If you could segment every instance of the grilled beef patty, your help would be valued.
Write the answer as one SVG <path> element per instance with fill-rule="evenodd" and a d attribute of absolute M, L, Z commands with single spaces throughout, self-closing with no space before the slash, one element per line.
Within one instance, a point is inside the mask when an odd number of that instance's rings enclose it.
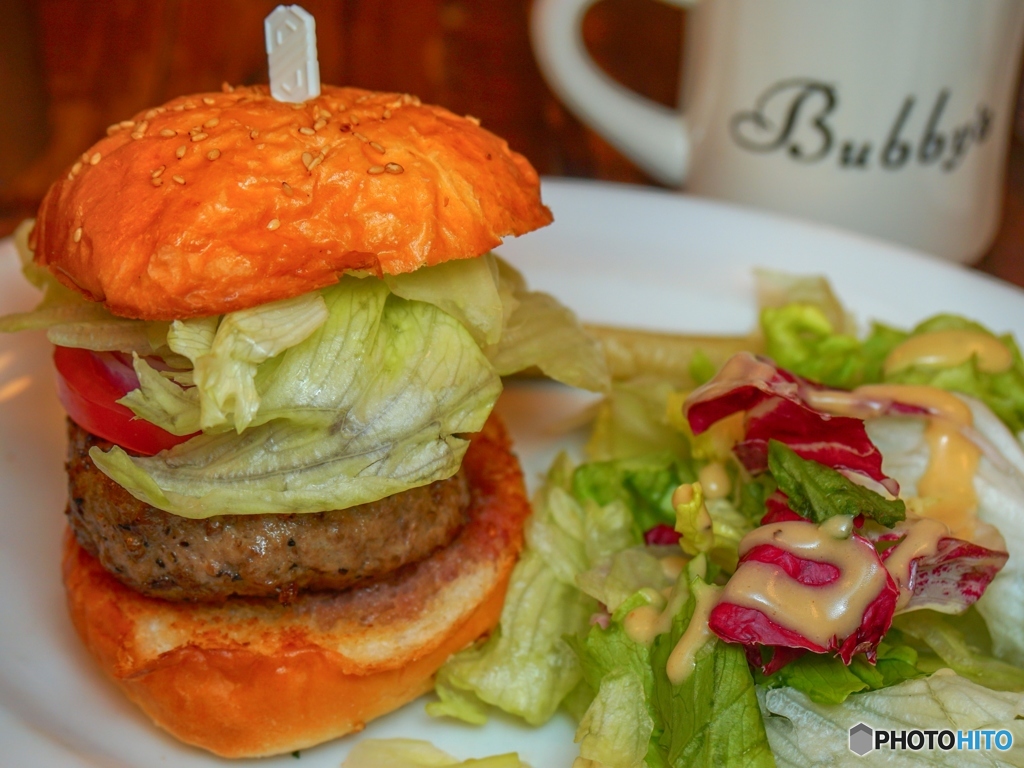
<path fill-rule="evenodd" d="M 97 469 L 87 454 L 92 445 L 107 450 L 111 445 L 69 420 L 69 499 L 67 516 L 79 542 L 122 582 L 147 595 L 174 600 L 219 601 L 233 595 L 278 597 L 286 601 L 301 590 L 337 590 L 388 574 L 406 564 L 418 562 L 453 540 L 465 524 L 470 494 L 463 474 L 349 509 L 307 514 L 227 515 L 198 520 L 172 515 L 138 500 Z"/>

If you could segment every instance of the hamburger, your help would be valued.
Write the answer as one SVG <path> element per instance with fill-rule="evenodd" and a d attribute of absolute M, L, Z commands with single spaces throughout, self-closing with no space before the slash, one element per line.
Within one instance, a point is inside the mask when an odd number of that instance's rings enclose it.
<path fill-rule="evenodd" d="M 519 469 L 502 422 L 492 413 L 503 375 L 532 366 L 569 383 L 600 389 L 606 381 L 598 348 L 552 297 L 528 291 L 517 273 L 488 252 L 503 239 L 550 223 L 533 167 L 477 122 L 401 94 L 329 87 L 303 104 L 277 102 L 265 87 L 225 88 L 220 92 L 181 97 L 115 125 L 49 189 L 36 220 L 19 231 L 25 275 L 46 292 L 37 310 L 0 319 L 0 331 L 44 327 L 54 343 L 59 395 L 69 415 L 68 498 L 63 574 L 72 622 L 86 647 L 111 679 L 157 724 L 180 739 L 226 757 L 261 756 L 301 749 L 350 732 L 423 693 L 446 658 L 495 627 L 529 510 Z"/>

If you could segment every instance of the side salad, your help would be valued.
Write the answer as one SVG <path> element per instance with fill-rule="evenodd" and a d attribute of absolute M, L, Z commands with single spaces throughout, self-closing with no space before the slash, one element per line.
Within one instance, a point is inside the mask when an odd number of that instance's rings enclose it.
<path fill-rule="evenodd" d="M 596 414 L 585 462 L 560 455 L 537 492 L 523 556 L 513 575 L 499 629 L 486 642 L 457 654 L 441 671 L 428 713 L 482 724 L 497 708 L 539 726 L 563 708 L 577 720 L 577 768 L 661 766 L 860 764 L 848 747 L 849 729 L 862 721 L 877 730 L 1003 730 L 1012 736 L 1012 747 L 968 752 L 937 748 L 913 753 L 915 762 L 930 765 L 1024 765 L 1024 452 L 1024 360 L 1015 342 L 964 318 L 940 314 L 907 331 L 877 324 L 861 337 L 823 279 L 761 274 L 762 320 L 748 347 L 717 369 L 710 356 L 696 351 L 683 375 L 618 381 Z"/>

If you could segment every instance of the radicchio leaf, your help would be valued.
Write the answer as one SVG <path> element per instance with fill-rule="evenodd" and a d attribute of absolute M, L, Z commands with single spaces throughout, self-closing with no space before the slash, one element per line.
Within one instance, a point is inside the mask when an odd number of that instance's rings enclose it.
<path fill-rule="evenodd" d="M 758 609 L 731 603 L 724 599 L 710 612 L 709 628 L 723 640 L 744 645 L 751 664 L 760 668 L 766 674 L 772 674 L 806 651 L 817 653 L 836 653 L 847 665 L 857 653 L 864 653 L 870 661 L 874 659 L 878 644 L 890 627 L 899 594 L 897 586 L 888 572 L 879 592 L 868 602 L 857 629 L 846 637 L 833 636 L 826 645 L 816 643 L 796 630 L 782 626 Z M 843 576 L 840 568 L 834 564 L 802 557 L 793 552 L 774 545 L 757 545 L 742 554 L 736 573 L 740 573 L 745 564 L 756 562 L 773 566 L 776 571 L 775 579 L 790 579 L 809 587 L 825 587 Z M 874 559 L 880 568 L 884 567 L 871 541 L 854 533 L 851 538 L 862 547 L 861 556 Z M 784 516 L 785 512 L 776 499 L 768 514 Z M 804 524 L 813 524 L 798 518 Z"/>
<path fill-rule="evenodd" d="M 681 536 L 673 527 L 663 523 L 660 523 L 645 531 L 644 536 L 644 542 L 648 545 L 673 545 L 678 543 Z"/>
<path fill-rule="evenodd" d="M 716 422 L 740 411 L 746 411 L 744 439 L 734 447 L 734 454 L 752 474 L 764 471 L 768 464 L 768 440 L 774 439 L 786 444 L 800 456 L 848 474 L 858 474 L 879 484 L 895 497 L 899 495 L 899 484 L 882 472 L 882 456 L 868 436 L 862 419 L 825 413 L 810 404 L 811 397 L 829 393 L 826 388 L 777 367 L 767 359 L 740 352 L 731 358 L 711 381 L 691 393 L 684 405 L 684 413 L 695 435 L 700 434 Z M 874 412 L 909 412 L 904 405 L 893 403 L 869 403 Z"/>
<path fill-rule="evenodd" d="M 960 614 L 977 601 L 1008 560 L 1008 553 L 990 549 L 974 543 L 951 537 L 944 537 L 938 540 L 935 552 L 916 558 L 911 562 L 909 580 L 910 597 L 897 612 L 901 613 L 926 608 L 948 614 Z M 875 539 L 878 544 L 902 540 L 903 536 L 897 533 L 888 533 Z M 885 563 L 899 547 L 898 543 L 882 552 L 881 557 Z"/>

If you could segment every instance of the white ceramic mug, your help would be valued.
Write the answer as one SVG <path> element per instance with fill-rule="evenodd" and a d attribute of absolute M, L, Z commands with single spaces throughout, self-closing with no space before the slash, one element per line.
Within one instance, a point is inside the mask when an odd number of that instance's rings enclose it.
<path fill-rule="evenodd" d="M 1024 0 L 674 0 L 688 9 L 680 111 L 668 110 L 618 85 L 596 66 L 585 51 L 580 28 L 585 11 L 597 0 L 536 0 L 531 32 L 536 56 L 551 86 L 573 111 L 654 178 L 692 192 L 812 218 L 897 241 L 957 262 L 979 259 L 997 231 L 1024 25 Z"/>

